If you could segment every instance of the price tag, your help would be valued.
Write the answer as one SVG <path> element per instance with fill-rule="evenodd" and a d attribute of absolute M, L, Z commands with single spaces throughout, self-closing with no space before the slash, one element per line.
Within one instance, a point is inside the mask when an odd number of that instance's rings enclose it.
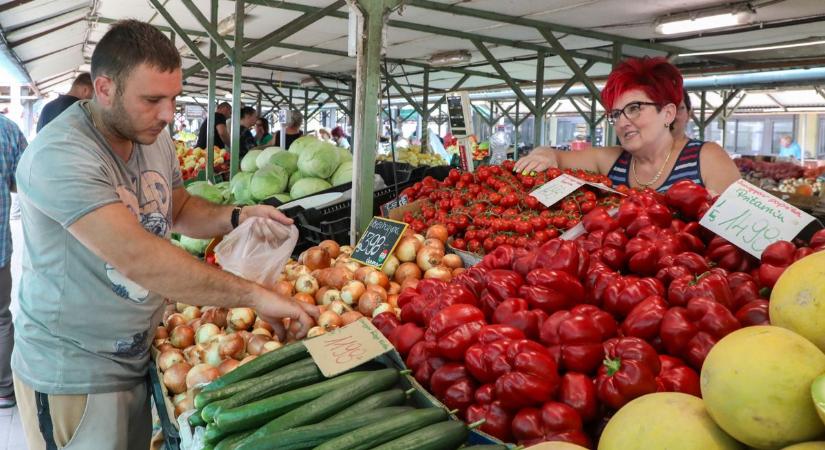
<path fill-rule="evenodd" d="M 768 245 L 779 240 L 791 240 L 816 218 L 810 215 L 755 186 L 742 180 L 738 180 L 725 191 L 703 217 L 700 224 L 755 257 L 760 258 L 763 251 Z"/>
<path fill-rule="evenodd" d="M 383 216 L 388 216 L 390 211 L 406 205 L 410 202 L 406 194 L 402 194 L 397 198 L 386 203 L 380 207 Z"/>
<path fill-rule="evenodd" d="M 306 348 L 325 377 L 332 377 L 354 368 L 392 350 L 393 346 L 371 323 L 368 319 L 362 318 L 350 324 L 319 336 L 304 341 Z"/>
<path fill-rule="evenodd" d="M 351 257 L 354 260 L 381 270 L 387 259 L 394 249 L 407 226 L 406 223 L 378 217 L 374 217 L 359 241 Z"/>
<path fill-rule="evenodd" d="M 583 180 L 567 174 L 562 174 L 531 192 L 530 195 L 536 198 L 547 207 L 550 207 L 585 184 Z"/>

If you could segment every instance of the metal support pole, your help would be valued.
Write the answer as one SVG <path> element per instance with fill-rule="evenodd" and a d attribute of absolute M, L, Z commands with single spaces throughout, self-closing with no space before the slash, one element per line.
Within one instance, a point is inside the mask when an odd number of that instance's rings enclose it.
<path fill-rule="evenodd" d="M 489 124 L 490 128 L 490 136 L 495 133 L 495 128 L 497 120 L 495 119 L 499 116 L 496 116 L 495 109 L 495 105 L 494 101 L 491 100 L 489 103 L 490 109 L 490 120 Z"/>
<path fill-rule="evenodd" d="M 521 122 L 519 119 L 520 113 L 519 111 L 520 107 L 520 102 L 516 99 L 515 108 L 515 121 L 513 122 L 514 126 L 514 143 L 513 141 L 514 149 L 514 154 L 517 160 L 518 158 L 518 154 L 519 132 L 519 126 Z"/>
<path fill-rule="evenodd" d="M 545 65 L 545 52 L 537 52 L 536 71 L 536 82 L 535 103 L 536 107 L 534 113 L 534 138 L 533 143 L 535 148 L 543 145 L 545 141 L 544 124 L 544 119 L 545 115 L 542 106 L 544 102 L 543 96 Z"/>
<path fill-rule="evenodd" d="M 707 124 L 705 119 L 706 115 L 706 108 L 707 104 L 706 99 L 706 90 L 701 91 L 700 114 L 699 135 L 699 140 L 704 141 L 705 135 L 705 128 Z"/>
<path fill-rule="evenodd" d="M 263 111 L 262 110 L 262 94 L 259 92 L 257 96 L 256 107 L 257 114 L 259 117 L 262 116 Z"/>
<path fill-rule="evenodd" d="M 618 42 L 614 42 L 612 48 L 612 60 L 613 62 L 612 67 L 614 68 L 621 62 L 622 54 L 622 44 Z M 605 138 L 604 146 L 613 146 L 616 141 L 616 131 L 613 125 L 608 124 L 606 125 L 607 131 Z"/>
<path fill-rule="evenodd" d="M 597 101 L 599 101 L 596 97 L 592 97 L 590 107 L 591 107 L 590 114 L 590 139 L 591 147 L 595 147 L 596 143 L 595 141 L 596 137 L 596 129 L 597 125 L 596 112 L 596 105 Z"/>
<path fill-rule="evenodd" d="M 242 106 L 241 102 L 243 61 L 241 56 L 243 52 L 243 42 L 244 20 L 245 13 L 244 8 L 244 0 L 236 0 L 235 5 L 235 29 L 234 54 L 232 59 L 233 65 L 233 76 L 231 138 L 230 177 L 234 177 L 239 170 L 240 146 L 240 110 Z"/>
<path fill-rule="evenodd" d="M 308 134 L 308 126 L 309 116 L 308 112 L 309 100 L 309 94 L 307 90 L 304 90 L 304 94 L 303 115 L 304 119 L 303 122 L 303 130 L 304 134 Z"/>
<path fill-rule="evenodd" d="M 378 139 L 378 122 L 375 117 L 379 117 L 380 68 L 381 54 L 384 39 L 383 30 L 389 11 L 400 3 L 400 0 L 349 0 L 361 16 L 360 27 L 357 43 L 358 49 L 357 53 L 355 115 L 353 130 L 353 146 L 354 164 L 350 238 L 353 245 L 355 244 L 373 216 L 374 168 Z"/>
<path fill-rule="evenodd" d="M 420 138 L 422 152 L 428 150 L 428 129 L 430 112 L 429 111 L 429 67 L 425 67 L 423 77 L 422 106 Z"/>
<path fill-rule="evenodd" d="M 216 68 L 210 64 L 207 68 L 209 76 L 208 81 L 207 127 L 207 138 L 206 143 L 207 161 L 214 161 L 215 124 L 216 102 Z M 218 0 L 210 0 L 210 19 L 212 23 L 217 23 L 218 9 Z M 209 61 L 213 61 L 217 55 L 217 44 L 210 39 L 209 46 Z M 206 164 L 206 175 L 208 181 L 214 178 L 214 164 Z"/>

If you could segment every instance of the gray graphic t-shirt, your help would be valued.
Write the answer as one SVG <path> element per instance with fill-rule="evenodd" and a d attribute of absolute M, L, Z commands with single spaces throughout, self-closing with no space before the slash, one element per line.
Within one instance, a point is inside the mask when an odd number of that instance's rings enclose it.
<path fill-rule="evenodd" d="M 149 232 L 166 239 L 171 235 L 172 190 L 183 185 L 173 144 L 167 132 L 163 132 L 153 145 L 136 145 L 128 162 L 116 156 L 93 124 L 88 111 L 88 102 L 82 101 L 72 106 L 31 143 L 18 165 L 17 180 L 25 240 L 22 278 L 19 291 L 20 311 L 15 320 L 15 347 L 11 364 L 17 376 L 37 391 L 52 394 L 75 394 L 110 392 L 128 389 L 142 382 L 148 368 L 149 348 L 161 315 L 162 298 L 128 279 L 81 244 L 67 229 L 86 214 L 112 203 L 123 203 Z"/>

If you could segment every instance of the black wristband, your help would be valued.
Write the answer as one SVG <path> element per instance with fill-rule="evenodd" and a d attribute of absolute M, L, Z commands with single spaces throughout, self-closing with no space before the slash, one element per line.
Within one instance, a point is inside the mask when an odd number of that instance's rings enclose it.
<path fill-rule="evenodd" d="M 239 224 L 240 212 L 241 214 L 242 207 L 236 207 L 232 209 L 231 220 L 231 224 L 233 229 L 237 228 Z"/>

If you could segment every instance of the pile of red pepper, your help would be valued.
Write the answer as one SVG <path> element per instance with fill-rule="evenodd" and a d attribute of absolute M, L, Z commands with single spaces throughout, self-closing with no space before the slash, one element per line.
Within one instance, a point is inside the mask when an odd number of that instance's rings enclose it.
<path fill-rule="evenodd" d="M 612 206 L 618 204 L 619 196 L 608 192 L 586 186 L 581 188 L 550 208 L 546 208 L 534 197 L 530 196 L 529 192 L 564 173 L 568 173 L 586 181 L 608 185 L 612 182 L 604 176 L 580 171 L 561 170 L 552 168 L 534 175 L 513 174 L 514 161 L 506 161 L 500 166 L 483 166 L 474 173 L 462 173 L 454 168 L 440 184 L 430 176 L 403 191 L 409 201 L 422 200 L 420 211 L 406 213 L 404 219 L 415 232 L 422 233 L 431 223 L 441 223 L 447 226 L 453 248 L 484 254 L 504 244 L 522 248 L 532 248 L 557 237 L 580 222 L 582 216 L 599 206 Z"/>
<path fill-rule="evenodd" d="M 592 448 L 600 423 L 632 399 L 656 391 L 675 391 L 700 396 L 698 371 L 712 346 L 727 334 L 741 327 L 768 323 L 768 293 L 783 270 L 795 260 L 825 247 L 825 231 L 816 232 L 809 245 L 780 241 L 767 247 L 760 262 L 699 226 L 697 222 L 713 202 L 706 190 L 688 181 L 677 183 L 664 195 L 648 191 L 633 193 L 622 201 L 615 216 L 598 206 L 582 218 L 586 233 L 574 241 L 552 239 L 531 250 L 503 245 L 486 255 L 481 262 L 453 278 L 450 283 L 425 278 L 399 295 L 400 320 L 388 312 L 377 316 L 373 321 L 397 348 L 418 381 L 469 423 L 485 419 L 482 430 L 504 441 L 528 445 L 546 440 L 565 441 Z"/>

